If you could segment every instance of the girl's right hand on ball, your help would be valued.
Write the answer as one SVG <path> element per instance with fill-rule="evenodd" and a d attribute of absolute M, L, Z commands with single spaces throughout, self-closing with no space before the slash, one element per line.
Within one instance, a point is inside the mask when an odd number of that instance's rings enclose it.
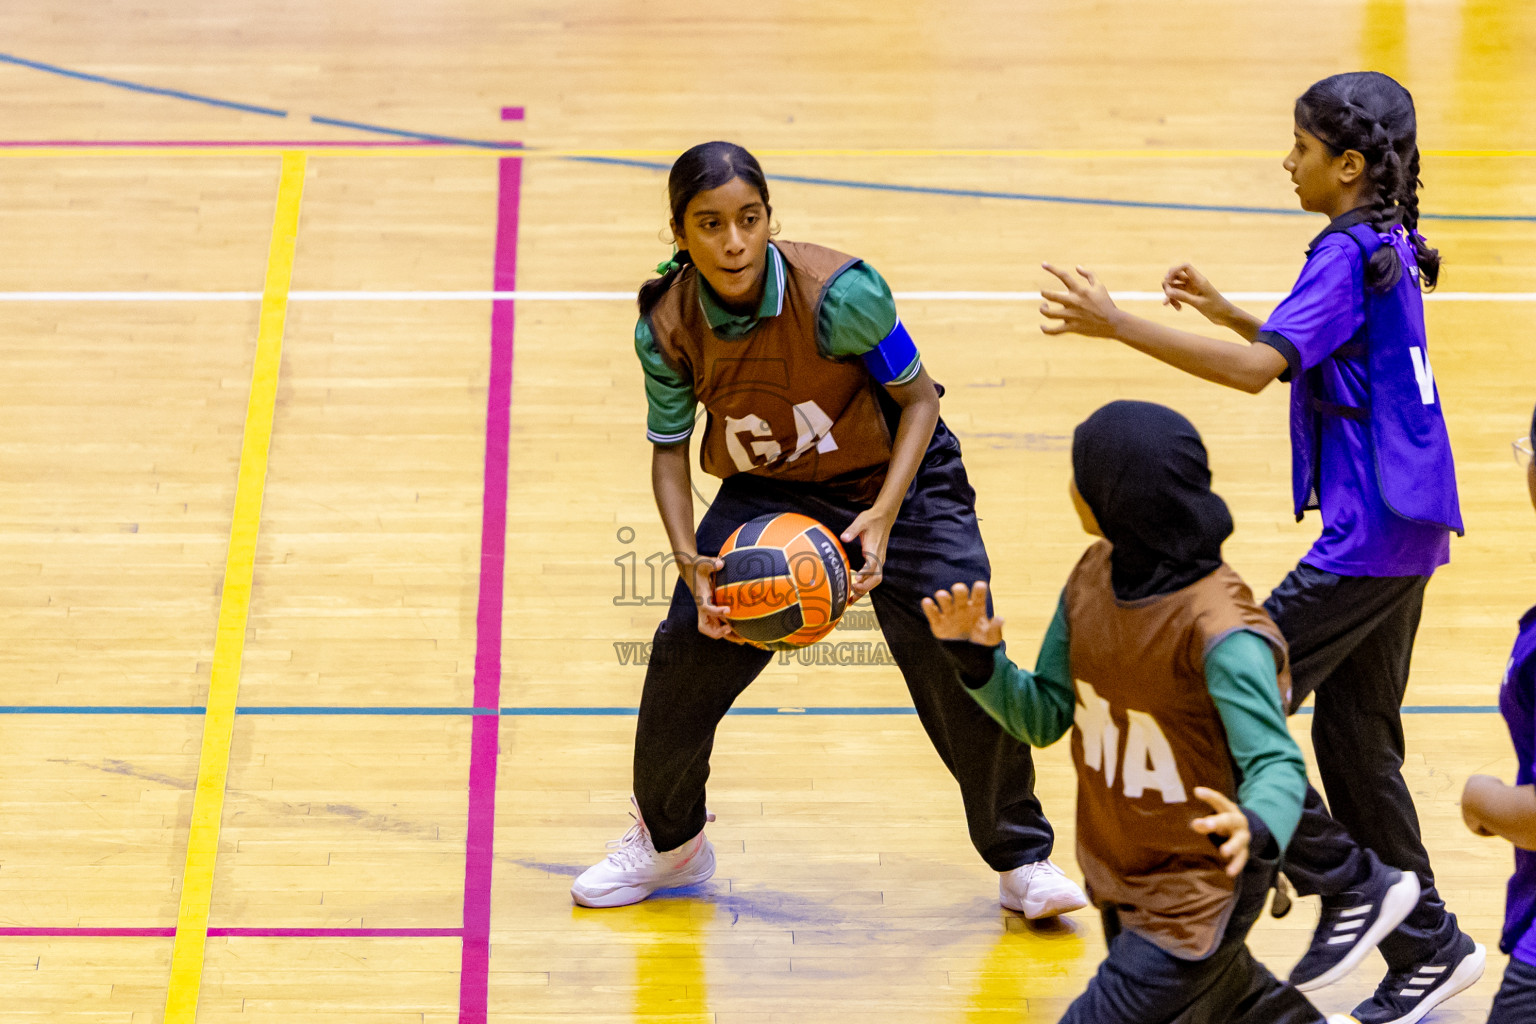
<path fill-rule="evenodd" d="M 1164 303 L 1179 311 L 1186 304 L 1197 310 L 1211 322 L 1220 324 L 1230 304 L 1202 273 L 1190 264 L 1184 263 L 1170 269 L 1162 282 L 1162 289 L 1165 296 Z"/>
<path fill-rule="evenodd" d="M 715 603 L 713 589 L 713 573 L 724 567 L 723 559 L 704 556 L 695 556 L 685 570 L 684 576 L 694 597 L 698 611 L 697 628 L 702 635 L 717 639 L 725 639 L 740 643 L 746 642 L 737 635 L 727 617 L 731 609 Z"/>

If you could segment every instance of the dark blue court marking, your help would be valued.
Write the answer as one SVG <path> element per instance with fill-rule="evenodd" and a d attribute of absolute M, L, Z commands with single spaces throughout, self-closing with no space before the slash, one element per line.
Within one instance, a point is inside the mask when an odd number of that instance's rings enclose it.
<path fill-rule="evenodd" d="M 1482 706 L 1470 705 L 1431 705 L 1427 706 L 1404 706 L 1400 709 L 1402 714 L 1496 714 L 1500 712 L 1499 706 L 1495 705 Z M 1311 705 L 1297 710 L 1297 714 L 1310 715 L 1314 712 Z"/>
<path fill-rule="evenodd" d="M 771 181 L 900 193 L 969 198 L 977 198 L 1122 208 L 1294 216 L 1306 215 L 1301 209 L 1275 208 L 1235 205 L 1199 204 L 1126 200 L 1097 197 L 1079 197 L 1032 193 L 886 183 L 794 175 L 771 174 Z M 566 158 L 580 162 L 670 171 L 669 164 L 625 158 L 593 156 L 579 156 Z"/>
<path fill-rule="evenodd" d="M 885 183 L 793 175 L 771 174 L 769 180 L 833 187 L 950 197 L 981 198 L 1071 205 L 1193 212 L 1218 212 L 1256 215 L 1309 216 L 1307 212 L 1297 208 L 1276 208 L 1236 205 L 1143 201 L 1093 197 L 1079 197 L 1044 194 Z M 1470 214 L 1452 214 L 1423 212 L 1420 219 L 1536 223 L 1536 215 Z M 670 171 L 670 164 L 624 158 L 592 156 L 565 157 L 572 161 Z"/>
<path fill-rule="evenodd" d="M 146 85 L 119 79 L 76 71 L 54 65 L 0 53 L 0 62 L 13 64 L 61 76 L 98 84 L 103 84 L 132 91 L 168 97 L 218 107 L 282 118 L 289 116 L 287 111 L 273 108 L 225 100 L 177 90 Z"/>
<path fill-rule="evenodd" d="M 594 717 L 614 717 L 635 716 L 639 713 L 637 708 L 621 707 L 504 707 L 499 710 L 502 717 L 560 717 L 571 716 Z"/>
<path fill-rule="evenodd" d="M 821 186 L 920 195 L 991 199 L 1114 208 L 1285 216 L 1302 216 L 1306 213 L 1298 208 L 1277 208 L 1237 205 L 1163 202 L 899 184 L 794 175 L 769 175 L 773 180 Z M 232 109 L 281 117 L 290 116 L 286 111 L 223 100 L 81 72 L 0 53 L 0 61 L 89 82 Z M 423 133 L 354 121 L 310 115 L 311 122 L 376 134 L 497 150 L 521 148 L 520 144 Z M 1481 222 L 1536 223 L 1536 215 L 1425 213 L 1420 219 Z M 615 157 L 579 156 L 562 158 L 574 161 L 664 171 L 671 170 L 667 163 Z M 518 108 L 503 108 L 503 117 Z"/>
<path fill-rule="evenodd" d="M 900 706 L 841 707 L 831 706 L 795 708 L 750 707 L 732 708 L 728 713 L 734 715 L 748 715 L 763 716 L 772 715 L 795 716 L 799 715 L 812 716 L 865 716 L 916 715 L 915 708 Z"/>
<path fill-rule="evenodd" d="M 519 150 L 523 148 L 521 142 L 506 142 L 488 141 L 384 127 L 361 122 L 311 115 L 309 120 L 318 124 L 348 128 L 371 133 L 420 140 L 498 150 Z"/>
<path fill-rule="evenodd" d="M 399 717 L 499 715 L 505 717 L 624 717 L 637 715 L 638 708 L 614 706 L 568 706 L 480 708 L 467 707 L 393 706 L 249 706 L 237 708 L 237 714 L 243 716 L 394 716 Z M 0 714 L 93 715 L 203 715 L 206 709 L 197 706 L 112 705 L 0 705 Z M 808 707 L 739 707 L 731 709 L 730 715 L 753 716 L 912 716 L 917 712 L 910 706 L 812 706 Z M 1425 705 L 1402 707 L 1403 714 L 1492 714 L 1500 712 L 1497 705 Z M 1297 714 L 1310 715 L 1313 710 L 1310 706 L 1301 709 Z"/>
<path fill-rule="evenodd" d="M 281 118 L 290 117 L 290 111 L 220 99 L 184 91 L 154 86 L 67 69 L 59 66 L 0 53 L 0 61 L 73 79 L 223 108 Z M 498 150 L 522 148 L 520 143 L 479 140 L 399 129 L 359 122 L 311 115 L 309 119 L 318 124 L 354 129 L 375 134 Z"/>

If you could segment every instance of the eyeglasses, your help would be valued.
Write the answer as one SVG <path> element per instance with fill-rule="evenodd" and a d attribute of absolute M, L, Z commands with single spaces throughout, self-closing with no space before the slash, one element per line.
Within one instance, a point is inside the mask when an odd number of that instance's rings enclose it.
<path fill-rule="evenodd" d="M 1512 442 L 1515 461 L 1523 468 L 1528 467 L 1533 460 L 1533 451 L 1532 440 L 1530 436 L 1519 438 Z"/>

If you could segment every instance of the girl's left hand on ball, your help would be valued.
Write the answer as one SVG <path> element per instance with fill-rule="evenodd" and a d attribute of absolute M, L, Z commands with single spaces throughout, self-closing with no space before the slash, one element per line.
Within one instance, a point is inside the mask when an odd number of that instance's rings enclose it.
<path fill-rule="evenodd" d="M 840 540 L 847 545 L 858 539 L 863 555 L 863 565 L 850 579 L 850 603 L 870 592 L 881 582 L 889 536 L 895 516 L 871 508 L 859 514 L 841 535 Z"/>
<path fill-rule="evenodd" d="M 1047 263 L 1041 266 L 1067 286 L 1067 291 L 1042 291 L 1043 302 L 1040 308 L 1041 315 L 1061 323 L 1040 325 L 1042 332 L 1051 335 L 1073 333 L 1088 336 L 1112 338 L 1116 336 L 1115 322 L 1120 314 L 1106 288 L 1091 271 L 1081 266 L 1076 267 L 1080 279 L 1059 268 Z"/>

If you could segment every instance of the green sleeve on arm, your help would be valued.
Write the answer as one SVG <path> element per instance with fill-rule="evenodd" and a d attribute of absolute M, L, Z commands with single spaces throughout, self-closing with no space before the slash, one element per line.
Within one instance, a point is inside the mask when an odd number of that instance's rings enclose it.
<path fill-rule="evenodd" d="M 645 319 L 641 318 L 635 327 L 635 349 L 643 369 L 648 406 L 647 438 L 657 444 L 675 444 L 687 441 L 693 430 L 695 420 L 696 398 L 691 383 L 663 359 Z"/>
<path fill-rule="evenodd" d="M 1263 820 L 1282 851 L 1287 847 L 1300 819 L 1306 784 L 1306 769 L 1302 754 L 1287 728 L 1278 693 L 1274 655 L 1267 641 L 1246 629 L 1224 638 L 1207 656 L 1205 666 L 1206 684 L 1226 730 L 1230 750 L 1242 776 L 1238 794 L 1239 803 Z"/>
<path fill-rule="evenodd" d="M 983 687 L 967 691 L 1011 736 L 1037 747 L 1048 746 L 1060 739 L 1072 726 L 1076 701 L 1071 681 L 1068 654 L 1069 637 L 1064 605 L 1060 603 L 1043 641 L 1035 671 L 1031 673 L 1014 664 L 1000 645 L 995 652 L 993 675 Z"/>
<path fill-rule="evenodd" d="M 881 275 L 867 264 L 860 262 L 850 267 L 835 279 L 823 300 L 818 319 L 818 341 L 828 355 L 839 357 L 861 356 L 875 348 L 888 336 L 898 320 L 894 299 L 889 287 Z"/>

